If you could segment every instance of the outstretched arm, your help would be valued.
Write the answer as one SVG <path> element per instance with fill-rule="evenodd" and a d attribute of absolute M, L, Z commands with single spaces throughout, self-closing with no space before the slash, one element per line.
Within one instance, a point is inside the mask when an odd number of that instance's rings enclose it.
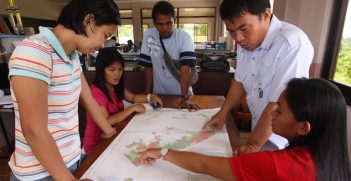
<path fill-rule="evenodd" d="M 226 117 L 229 111 L 233 109 L 234 107 L 239 105 L 245 93 L 245 91 L 243 85 L 235 80 L 233 80 L 230 88 L 228 92 L 224 103 L 219 112 L 214 115 L 210 121 L 203 126 L 204 130 L 205 129 L 210 126 L 215 128 L 217 129 L 221 129 L 225 123 Z"/>
<path fill-rule="evenodd" d="M 191 71 L 190 67 L 187 65 L 184 65 L 180 66 L 180 81 L 181 95 L 188 95 L 189 86 L 190 86 Z"/>
<path fill-rule="evenodd" d="M 95 122 L 103 132 L 104 133 L 103 137 L 109 137 L 113 136 L 116 132 L 116 130 L 112 127 L 111 126 L 106 119 L 106 116 L 103 115 L 102 111 L 96 111 L 101 109 L 100 108 L 100 107 L 92 96 L 90 89 L 86 80 L 83 74 L 81 74 L 81 82 L 82 88 L 80 98 L 80 100 L 85 109 L 91 116 Z"/>
<path fill-rule="evenodd" d="M 236 181 L 235 177 L 231 169 L 230 162 L 230 158 L 208 156 L 196 153 L 190 152 L 186 152 L 173 150 L 169 150 L 167 154 L 163 158 L 163 159 L 176 165 L 187 170 L 194 172 L 203 174 L 210 175 L 216 178 L 227 181 Z M 157 159 L 161 158 L 160 149 L 151 149 L 144 152 L 141 152 L 142 158 L 143 163 L 147 164 L 151 164 Z"/>
<path fill-rule="evenodd" d="M 275 104 L 275 103 L 270 102 L 265 108 L 256 126 L 252 132 L 246 144 L 241 146 L 238 150 L 239 154 L 243 154 L 255 152 L 259 151 L 262 146 L 264 145 L 271 135 L 272 133 L 272 117 L 271 113 L 274 108 Z"/>
<path fill-rule="evenodd" d="M 153 72 L 152 67 L 145 67 L 144 71 L 145 77 L 145 92 L 146 94 L 151 93 L 152 93 L 153 85 Z"/>
<path fill-rule="evenodd" d="M 124 92 L 124 99 L 129 102 L 134 103 L 145 103 L 149 101 L 147 97 L 149 95 L 147 94 L 135 94 L 131 92 L 127 89 L 125 87 Z M 150 94 L 150 103 L 158 103 L 162 106 L 163 104 L 161 99 L 156 95 Z"/>

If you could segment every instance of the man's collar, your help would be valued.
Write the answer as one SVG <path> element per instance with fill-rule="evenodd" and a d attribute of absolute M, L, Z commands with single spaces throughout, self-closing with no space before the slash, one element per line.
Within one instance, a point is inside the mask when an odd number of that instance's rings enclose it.
<path fill-rule="evenodd" d="M 269 50 L 271 46 L 271 45 L 273 42 L 274 37 L 270 35 L 272 35 L 278 28 L 280 28 L 282 23 L 281 22 L 277 17 L 272 14 L 271 23 L 270 21 L 269 29 L 263 41 L 259 47 L 257 48 L 263 48 L 261 49 Z"/>

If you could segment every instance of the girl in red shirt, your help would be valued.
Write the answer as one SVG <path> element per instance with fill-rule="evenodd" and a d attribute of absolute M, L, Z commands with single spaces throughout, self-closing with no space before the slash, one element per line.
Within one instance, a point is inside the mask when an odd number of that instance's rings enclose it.
<path fill-rule="evenodd" d="M 346 112 L 347 108 L 345 99 L 340 91 L 336 86 L 325 80 L 321 79 L 299 79 L 295 78 L 288 83 L 287 87 L 280 96 L 275 108 L 271 113 L 272 119 L 272 130 L 274 133 L 282 136 L 289 140 L 289 144 L 285 150 L 269 151 L 253 153 L 230 158 L 208 156 L 196 153 L 164 149 L 151 149 L 141 153 L 143 163 L 147 164 L 151 164 L 157 159 L 162 158 L 185 169 L 202 174 L 207 174 L 222 180 L 290 180 L 331 180 L 346 181 L 351 179 L 349 160 L 347 146 L 346 117 Z"/>
<path fill-rule="evenodd" d="M 110 125 L 113 125 L 126 119 L 130 115 L 135 112 L 140 113 L 145 111 L 145 107 L 141 104 L 134 104 L 125 109 L 124 108 L 123 100 L 133 103 L 139 103 L 146 102 L 159 103 L 162 107 L 162 101 L 157 95 L 134 94 L 124 87 L 124 78 L 123 74 L 124 70 L 124 63 L 123 58 L 116 48 L 117 47 L 108 47 L 100 50 L 97 56 L 95 65 L 96 71 L 95 79 L 90 87 L 92 94 Z M 101 130 L 95 123 L 89 114 L 87 112 L 87 124 L 83 144 L 84 151 L 88 154 L 97 146 L 101 139 Z"/>

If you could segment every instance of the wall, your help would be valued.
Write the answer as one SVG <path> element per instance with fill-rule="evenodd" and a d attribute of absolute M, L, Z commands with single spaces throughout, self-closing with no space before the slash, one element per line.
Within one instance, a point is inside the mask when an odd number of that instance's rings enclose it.
<path fill-rule="evenodd" d="M 312 65 L 310 72 L 311 77 L 320 77 L 321 68 L 323 61 L 327 36 L 331 14 L 332 9 L 333 1 L 329 0 L 307 0 L 309 1 L 301 0 L 280 0 L 275 2 L 274 7 L 274 14 L 282 20 L 286 21 L 295 25 L 299 27 L 307 34 L 311 41 L 314 47 L 315 53 Z"/>
<path fill-rule="evenodd" d="M 23 0 L 16 0 L 16 4 L 21 10 L 22 17 L 34 18 L 50 20 L 54 20 L 56 21 L 58 17 L 61 10 L 68 1 L 69 0 L 35 0 L 37 6 L 33 6 L 33 1 Z M 142 33 L 140 15 L 142 8 L 147 8 L 152 9 L 153 5 L 159 0 L 135 0 L 123 1 L 119 0 L 115 1 L 120 9 L 132 9 L 133 16 L 132 21 L 134 26 L 133 30 L 134 36 L 134 41 L 136 45 L 139 45 L 142 40 Z M 191 0 L 197 3 L 193 3 L 192 2 L 190 6 L 188 0 L 172 0 L 171 3 L 176 7 L 215 7 L 218 9 L 221 0 Z M 222 29 L 218 11 L 216 11 L 217 15 L 215 29 L 209 33 L 214 34 L 214 37 L 217 37 L 221 35 L 220 33 Z M 6 0 L 0 0 L 0 7 L 8 7 L 8 1 Z M 0 8 L 0 15 L 7 15 L 5 8 Z M 45 16 L 42 15 L 45 14 Z"/>
<path fill-rule="evenodd" d="M 351 161 L 351 108 L 349 105 L 348 110 L 348 114 L 347 127 L 347 131 L 348 137 L 347 135 L 348 141 L 348 148 L 350 163 Z"/>
<path fill-rule="evenodd" d="M 20 7 L 20 11 L 22 15 L 26 15 L 24 16 L 30 18 L 35 18 L 49 20 L 55 20 L 57 19 L 60 12 L 66 2 L 61 0 L 37 0 L 33 1 L 27 0 L 14 0 L 19 9 Z M 8 0 L 1 0 L 0 3 L 0 14 L 3 15 L 7 15 L 7 13 L 5 8 L 8 7 Z M 44 17 L 43 13 L 45 13 Z"/>
<path fill-rule="evenodd" d="M 136 3 L 135 1 L 129 2 L 122 1 L 122 2 L 117 1 L 117 4 L 120 9 L 132 9 L 133 17 L 132 21 L 134 26 L 133 29 L 135 44 L 139 45 L 142 40 L 142 36 L 141 21 L 140 16 L 141 18 L 141 9 L 152 9 L 152 8 L 155 3 L 155 1 L 140 1 Z M 189 1 L 187 0 L 174 0 L 170 2 L 174 5 L 174 6 L 179 8 L 188 7 L 215 7 L 218 9 L 219 4 L 220 0 L 196 0 L 196 3 L 191 3 L 191 5 L 189 5 Z M 221 22 L 218 11 L 216 11 L 217 15 L 215 28 L 213 31 L 215 32 L 213 32 L 215 36 L 213 37 L 217 37 L 220 35 L 221 29 L 221 25 L 220 27 Z"/>
<path fill-rule="evenodd" d="M 308 36 L 311 40 L 315 51 L 313 62 L 310 72 L 311 77 L 319 77 L 321 72 L 321 68 L 323 63 L 325 48 L 329 26 L 332 8 L 334 1 L 328 0 L 287 0 L 280 0 L 275 2 L 274 7 L 274 11 L 275 15 L 282 20 L 289 22 L 301 28 Z M 351 108 L 349 105 L 348 108 L 347 129 L 348 135 L 348 146 L 349 156 L 351 159 Z"/>

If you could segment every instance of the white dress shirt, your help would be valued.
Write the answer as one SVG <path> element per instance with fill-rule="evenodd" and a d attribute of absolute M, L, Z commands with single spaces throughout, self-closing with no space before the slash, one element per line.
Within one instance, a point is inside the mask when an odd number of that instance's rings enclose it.
<path fill-rule="evenodd" d="M 254 129 L 264 109 L 269 102 L 277 102 L 280 95 L 285 88 L 288 81 L 293 78 L 309 77 L 309 70 L 314 54 L 314 50 L 309 39 L 302 30 L 295 26 L 279 20 L 273 15 L 267 35 L 261 45 L 252 51 L 245 50 L 238 45 L 237 52 L 237 68 L 234 79 L 242 84 L 247 94 L 247 102 L 252 115 L 252 130 Z M 272 134 L 269 139 L 272 142 L 281 149 L 285 147 L 288 143 L 286 139 L 275 134 Z"/>

